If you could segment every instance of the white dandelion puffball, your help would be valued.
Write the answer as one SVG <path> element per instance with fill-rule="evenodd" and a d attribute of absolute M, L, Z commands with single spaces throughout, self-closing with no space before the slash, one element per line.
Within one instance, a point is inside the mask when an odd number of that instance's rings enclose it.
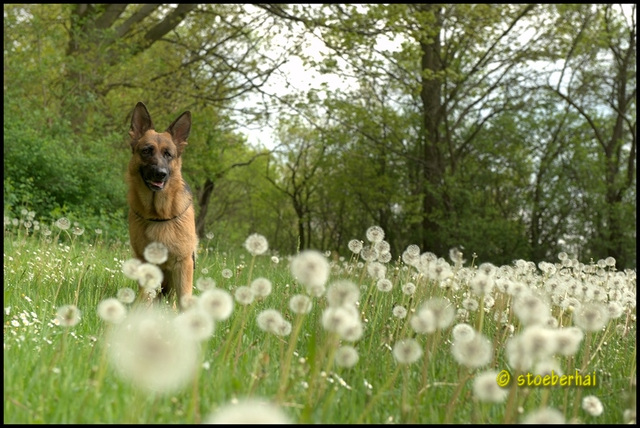
<path fill-rule="evenodd" d="M 70 327 L 74 326 L 80 322 L 81 315 L 81 311 L 74 305 L 65 305 L 58 308 L 57 313 L 57 317 L 58 325 L 66 327 Z"/>
<path fill-rule="evenodd" d="M 373 243 L 377 243 L 383 240 L 385 236 L 384 230 L 379 226 L 372 226 L 367 229 L 366 234 L 366 239 Z"/>
<path fill-rule="evenodd" d="M 423 353 L 422 349 L 420 345 L 415 339 L 408 338 L 396 342 L 393 348 L 393 355 L 396 360 L 399 364 L 410 364 L 416 361 L 421 357 Z"/>
<path fill-rule="evenodd" d="M 107 338 L 109 345 L 109 355 L 116 371 L 122 378 L 133 383 L 137 387 L 151 392 L 162 393 L 174 392 L 185 386 L 193 377 L 197 368 L 198 354 L 197 342 L 184 332 L 179 324 L 174 322 L 175 317 L 168 312 L 153 308 L 133 312 L 123 321 L 115 326 Z"/>
<path fill-rule="evenodd" d="M 143 255 L 146 261 L 153 264 L 160 265 L 166 261 L 167 261 L 169 253 L 167 247 L 163 244 L 159 242 L 151 242 L 144 250 Z"/>
<path fill-rule="evenodd" d="M 121 301 L 116 298 L 108 298 L 103 300 L 98 304 L 97 311 L 100 318 L 105 321 L 116 324 L 121 322 L 126 317 L 127 311 L 124 305 Z"/>
<path fill-rule="evenodd" d="M 317 287 L 324 287 L 328 279 L 330 271 L 329 263 L 324 255 L 315 250 L 304 250 L 294 257 L 291 263 L 291 271 L 294 277 L 302 284 L 311 290 Z"/>
<path fill-rule="evenodd" d="M 244 244 L 245 247 L 250 254 L 254 256 L 263 254 L 267 252 L 268 248 L 268 242 L 266 238 L 262 235 L 255 233 L 247 238 Z"/>
<path fill-rule="evenodd" d="M 249 425 L 258 424 L 291 424 L 293 423 L 289 416 L 279 407 L 275 404 L 268 401 L 255 398 L 249 398 L 242 400 L 229 403 L 219 408 L 208 417 L 204 422 L 208 424 L 245 424 Z"/>
<path fill-rule="evenodd" d="M 226 290 L 215 288 L 203 292 L 197 302 L 198 306 L 211 316 L 214 321 L 223 321 L 229 318 L 234 309 L 234 300 L 230 293 Z"/>

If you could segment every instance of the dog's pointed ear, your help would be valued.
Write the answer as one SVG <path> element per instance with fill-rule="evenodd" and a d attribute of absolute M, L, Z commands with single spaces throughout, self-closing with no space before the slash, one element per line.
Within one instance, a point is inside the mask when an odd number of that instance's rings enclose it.
<path fill-rule="evenodd" d="M 138 102 L 133 111 L 129 133 L 132 139 L 132 145 L 146 133 L 150 129 L 155 129 L 150 115 L 146 107 L 142 102 Z"/>
<path fill-rule="evenodd" d="M 179 156 L 182 152 L 186 144 L 187 146 L 187 140 L 189 136 L 191 125 L 191 115 L 190 111 L 186 111 L 175 120 L 168 128 L 166 132 L 170 133 L 174 143 L 176 144 L 178 151 Z"/>

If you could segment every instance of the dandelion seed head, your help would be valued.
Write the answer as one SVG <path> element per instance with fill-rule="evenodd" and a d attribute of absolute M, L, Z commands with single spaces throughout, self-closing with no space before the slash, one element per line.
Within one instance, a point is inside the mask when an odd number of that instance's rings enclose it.
<path fill-rule="evenodd" d="M 354 342 L 359 340 L 362 336 L 364 332 L 363 326 L 359 319 L 354 315 L 354 323 L 340 325 L 337 330 L 340 338 L 348 342 Z"/>
<path fill-rule="evenodd" d="M 262 277 L 258 277 L 251 282 L 250 287 L 256 297 L 260 297 L 262 298 L 266 297 L 271 294 L 272 290 L 272 284 L 270 280 L 266 278 Z"/>
<path fill-rule="evenodd" d="M 427 300 L 420 308 L 430 310 L 433 314 L 435 319 L 436 327 L 442 329 L 446 328 L 455 320 L 455 308 L 448 299 L 437 297 Z"/>
<path fill-rule="evenodd" d="M 411 317 L 409 321 L 412 328 L 416 333 L 420 334 L 424 334 L 433 333 L 437 328 L 437 322 L 436 317 L 432 310 L 428 308 L 421 308 Z"/>
<path fill-rule="evenodd" d="M 221 271 L 221 276 L 226 279 L 228 279 L 232 277 L 233 276 L 233 272 L 230 269 L 226 268 Z"/>
<path fill-rule="evenodd" d="M 471 325 L 464 323 L 459 323 L 454 326 L 451 331 L 454 342 L 464 342 L 473 339 L 476 333 L 475 329 Z"/>
<path fill-rule="evenodd" d="M 398 305 L 393 308 L 392 313 L 396 318 L 403 319 L 407 316 L 407 311 L 405 307 L 401 306 Z"/>
<path fill-rule="evenodd" d="M 355 239 L 353 239 L 349 241 L 348 246 L 349 250 L 355 254 L 359 254 L 363 247 L 363 242 L 359 240 Z"/>
<path fill-rule="evenodd" d="M 265 309 L 259 313 L 256 319 L 259 328 L 264 331 L 272 333 L 276 332 L 281 324 L 285 321 L 280 312 L 274 309 Z"/>
<path fill-rule="evenodd" d="M 185 294 L 181 296 L 180 297 L 180 302 L 179 300 L 180 307 L 183 310 L 188 310 L 193 308 L 197 306 L 198 304 L 198 297 L 192 294 Z"/>
<path fill-rule="evenodd" d="M 366 237 L 368 241 L 375 244 L 383 240 L 385 236 L 384 230 L 381 227 L 377 226 L 372 226 L 367 229 L 366 233 Z"/>
<path fill-rule="evenodd" d="M 116 324 L 121 322 L 125 318 L 127 313 L 126 309 L 121 301 L 116 298 L 108 298 L 103 300 L 98 304 L 97 309 L 98 314 L 101 319 L 110 323 Z"/>
<path fill-rule="evenodd" d="M 379 253 L 378 257 L 378 261 L 382 263 L 388 263 L 392 260 L 392 256 L 390 252 L 385 252 L 383 253 Z"/>
<path fill-rule="evenodd" d="M 142 262 L 138 259 L 133 258 L 125 261 L 122 265 L 122 271 L 125 276 L 130 279 L 137 280 L 138 276 L 137 271 Z"/>
<path fill-rule="evenodd" d="M 213 278 L 209 277 L 199 277 L 196 281 L 196 288 L 201 291 L 205 291 L 216 288 L 216 282 Z"/>
<path fill-rule="evenodd" d="M 337 280 L 330 284 L 327 290 L 327 300 L 330 306 L 336 307 L 340 306 L 355 305 L 360 296 L 360 292 L 356 284 L 349 280 Z"/>
<path fill-rule="evenodd" d="M 461 303 L 463 308 L 471 312 L 475 312 L 479 307 L 479 304 L 477 300 L 471 297 L 466 297 Z"/>
<path fill-rule="evenodd" d="M 543 408 L 534 411 L 530 413 L 523 419 L 522 424 L 564 424 L 565 420 L 563 414 L 559 411 L 555 409 L 551 408 Z"/>
<path fill-rule="evenodd" d="M 390 244 L 386 241 L 382 240 L 375 243 L 375 248 L 378 252 L 379 254 L 390 253 L 391 248 Z"/>
<path fill-rule="evenodd" d="M 322 314 L 322 324 L 324 329 L 331 332 L 339 332 L 354 326 L 354 325 L 360 321 L 357 318 L 357 311 L 349 310 L 349 308 L 344 306 L 338 307 L 329 307 L 324 310 Z"/>
<path fill-rule="evenodd" d="M 604 411 L 604 407 L 599 399 L 594 395 L 587 395 L 582 400 L 582 408 L 591 416 L 597 417 L 601 415 Z"/>
<path fill-rule="evenodd" d="M 254 398 L 249 398 L 233 403 L 229 403 L 219 408 L 203 422 L 207 424 L 244 424 L 248 425 L 267 424 L 292 424 L 293 422 L 285 412 L 275 404 L 267 401 Z"/>
<path fill-rule="evenodd" d="M 610 319 L 615 319 L 620 317 L 624 313 L 624 309 L 622 305 L 617 301 L 613 300 L 614 301 L 609 301 L 607 305 L 607 311 Z"/>
<path fill-rule="evenodd" d="M 495 285 L 494 278 L 490 275 L 485 274 L 484 271 L 480 270 L 477 275 L 474 276 L 469 283 L 471 289 L 474 294 L 478 296 L 483 296 L 489 294 L 492 290 Z"/>
<path fill-rule="evenodd" d="M 549 305 L 544 302 L 540 297 L 530 293 L 523 293 L 516 297 L 513 306 L 513 310 L 524 326 L 541 323 L 549 317 L 551 313 Z"/>
<path fill-rule="evenodd" d="M 392 352 L 394 357 L 399 364 L 410 364 L 420 359 L 423 353 L 422 349 L 420 345 L 416 340 L 411 338 L 406 338 L 408 339 L 403 339 L 395 343 Z"/>
<path fill-rule="evenodd" d="M 229 318 L 233 310 L 233 299 L 230 293 L 222 289 L 216 288 L 204 291 L 198 299 L 198 306 L 211 316 L 214 321 L 223 321 Z"/>
<path fill-rule="evenodd" d="M 212 317 L 201 308 L 198 306 L 194 306 L 180 314 L 175 318 L 175 322 L 180 332 L 186 335 L 194 341 L 199 342 L 206 340 L 212 336 L 214 329 L 214 322 Z"/>
<path fill-rule="evenodd" d="M 406 282 L 408 283 L 403 284 L 402 289 L 403 294 L 408 295 L 410 296 L 414 294 L 416 290 L 416 286 L 415 284 L 411 282 Z"/>
<path fill-rule="evenodd" d="M 585 304 L 578 308 L 574 314 L 573 319 L 575 325 L 581 328 L 585 331 L 597 331 L 602 329 L 606 325 L 609 320 L 609 313 L 607 309 L 603 304 L 591 302 Z"/>
<path fill-rule="evenodd" d="M 419 254 L 415 254 L 413 253 L 408 251 L 408 249 L 403 252 L 401 257 L 403 262 L 407 265 L 410 266 L 418 267 L 420 260 L 419 247 L 416 246 L 418 253 Z"/>
<path fill-rule="evenodd" d="M 128 287 L 124 287 L 119 289 L 116 295 L 117 299 L 121 302 L 125 304 L 129 304 L 134 302 L 136 296 L 136 292 L 132 289 Z"/>
<path fill-rule="evenodd" d="M 275 330 L 273 333 L 277 335 L 282 337 L 287 336 L 291 333 L 292 327 L 291 323 L 283 319 L 275 328 Z"/>
<path fill-rule="evenodd" d="M 557 348 L 556 334 L 555 331 L 539 325 L 534 325 L 525 328 L 521 334 L 522 345 L 526 353 L 535 359 L 542 359 L 551 356 L 556 352 Z"/>
<path fill-rule="evenodd" d="M 500 403 L 504 401 L 508 394 L 508 390 L 500 387 L 497 382 L 498 370 L 489 370 L 477 375 L 473 383 L 473 391 L 474 397 L 480 401 L 485 402 Z"/>
<path fill-rule="evenodd" d="M 162 283 L 163 277 L 163 273 L 159 267 L 151 263 L 142 263 L 137 269 L 136 273 L 138 282 L 141 287 L 154 290 L 159 289 Z"/>
<path fill-rule="evenodd" d="M 368 262 L 373 262 L 377 260 L 378 256 L 378 251 L 373 247 L 364 247 L 360 252 L 360 258 L 365 261 Z"/>
<path fill-rule="evenodd" d="M 323 296 L 327 288 L 323 285 L 317 284 L 311 286 L 307 286 L 307 291 L 311 296 L 315 297 L 319 297 Z"/>
<path fill-rule="evenodd" d="M 160 265 L 168 260 L 168 248 L 163 244 L 159 242 L 151 242 L 144 250 L 143 255 L 146 261 L 153 264 Z"/>
<path fill-rule="evenodd" d="M 506 354 L 509 365 L 515 370 L 523 372 L 529 371 L 533 364 L 533 359 L 531 355 L 527 353 L 525 348 L 523 345 L 523 341 L 521 336 L 514 336 L 507 341 L 506 348 Z"/>
<path fill-rule="evenodd" d="M 379 262 L 373 261 L 375 262 L 370 262 L 367 266 L 367 271 L 370 277 L 377 280 L 377 279 L 381 279 L 385 277 L 387 269 L 386 266 Z"/>
<path fill-rule="evenodd" d="M 242 305 L 249 305 L 254 301 L 255 295 L 251 287 L 247 286 L 239 286 L 235 291 L 234 295 L 237 302 Z"/>
<path fill-rule="evenodd" d="M 376 282 L 376 286 L 379 291 L 382 292 L 386 293 L 391 291 L 393 287 L 393 284 L 389 279 L 385 278 L 381 278 Z"/>
<path fill-rule="evenodd" d="M 254 233 L 247 238 L 244 244 L 245 247 L 250 254 L 254 256 L 263 254 L 267 252 L 268 248 L 268 242 L 266 238 L 262 235 Z"/>
<path fill-rule="evenodd" d="M 71 224 L 70 220 L 69 219 L 65 217 L 62 217 L 57 220 L 56 220 L 55 224 L 59 229 L 63 230 L 67 230 L 70 228 Z"/>
<path fill-rule="evenodd" d="M 58 308 L 56 320 L 57 319 L 60 326 L 67 327 L 71 327 L 77 325 L 80 321 L 81 315 L 81 311 L 74 305 L 65 305 Z"/>
<path fill-rule="evenodd" d="M 310 298 L 306 295 L 296 294 L 290 298 L 289 306 L 292 311 L 297 314 L 306 314 L 310 312 L 312 308 L 312 302 Z"/>
<path fill-rule="evenodd" d="M 335 362 L 337 366 L 346 368 L 350 368 L 356 365 L 359 359 L 359 355 L 357 351 L 353 346 L 348 345 L 344 345 L 336 350 L 335 358 Z"/>
<path fill-rule="evenodd" d="M 467 261 L 463 259 L 463 255 L 462 251 L 458 248 L 454 247 L 449 250 L 449 257 L 456 267 L 457 266 L 461 266 Z"/>
<path fill-rule="evenodd" d="M 490 363 L 492 358 L 493 351 L 491 342 L 483 335 L 481 333 L 477 332 L 472 339 L 465 341 L 457 341 L 453 342 L 451 349 L 454 358 L 459 364 L 464 365 L 470 368 L 478 368 Z"/>
<path fill-rule="evenodd" d="M 542 376 L 549 376 L 556 375 L 561 376 L 564 374 L 561 367 L 559 362 L 553 358 L 549 358 L 538 361 L 535 365 L 533 372 L 534 374 Z"/>
<path fill-rule="evenodd" d="M 309 288 L 320 286 L 324 288 L 329 276 L 330 270 L 329 263 L 324 255 L 315 250 L 304 250 L 294 257 L 291 262 L 291 273 L 300 283 Z"/>
<path fill-rule="evenodd" d="M 151 392 L 164 393 L 173 392 L 183 387 L 193 378 L 198 362 L 197 343 L 182 332 L 175 324 L 171 315 L 167 312 L 154 308 L 134 311 L 122 322 L 116 325 L 108 336 L 109 354 L 117 373 L 124 379 L 132 382 L 135 386 Z"/>

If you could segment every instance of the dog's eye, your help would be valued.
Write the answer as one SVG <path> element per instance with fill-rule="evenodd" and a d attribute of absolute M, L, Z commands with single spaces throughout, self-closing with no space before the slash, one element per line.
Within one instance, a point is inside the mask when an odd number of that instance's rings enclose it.
<path fill-rule="evenodd" d="M 149 155 L 152 154 L 153 150 L 153 148 L 149 146 L 146 147 L 145 147 L 141 150 L 141 154 L 145 155 Z"/>
<path fill-rule="evenodd" d="M 164 153 L 164 157 L 167 159 L 171 159 L 172 157 L 171 153 L 169 151 L 165 151 Z"/>

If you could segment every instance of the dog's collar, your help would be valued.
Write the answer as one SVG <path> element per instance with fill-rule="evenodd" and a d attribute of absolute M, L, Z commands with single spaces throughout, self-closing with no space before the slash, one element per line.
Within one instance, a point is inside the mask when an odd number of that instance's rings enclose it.
<path fill-rule="evenodd" d="M 158 222 L 162 222 L 175 220 L 181 216 L 188 210 L 192 203 L 192 201 L 190 201 L 190 202 L 187 206 L 184 211 L 179 214 L 178 215 L 168 219 L 162 219 L 152 218 L 148 219 L 144 217 L 132 208 L 132 210 L 136 215 L 142 219 L 147 221 Z"/>

